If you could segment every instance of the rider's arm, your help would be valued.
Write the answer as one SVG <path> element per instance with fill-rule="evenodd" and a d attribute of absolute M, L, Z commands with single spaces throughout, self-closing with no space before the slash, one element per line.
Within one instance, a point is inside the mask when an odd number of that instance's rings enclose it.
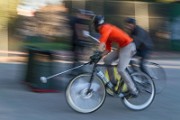
<path fill-rule="evenodd" d="M 105 45 L 107 41 L 111 32 L 111 30 L 110 26 L 103 25 L 100 29 L 100 31 L 99 31 L 101 36 L 100 37 L 99 41 L 101 42 L 99 43 L 105 43 Z"/>
<path fill-rule="evenodd" d="M 101 55 L 104 56 L 108 54 L 111 50 L 110 42 L 109 44 L 101 43 L 100 44 L 98 50 L 104 53 Z"/>
<path fill-rule="evenodd" d="M 103 52 L 103 56 L 108 54 L 111 50 L 111 44 L 108 40 L 109 36 L 111 32 L 111 28 L 108 26 L 104 25 L 101 29 L 100 27 L 100 34 L 101 36 L 99 42 L 100 40 L 99 51 Z"/>
<path fill-rule="evenodd" d="M 139 33 L 139 31 L 134 35 L 132 35 L 132 37 L 137 49 L 141 46 L 142 43 L 143 45 L 144 33 L 140 31 Z"/>
<path fill-rule="evenodd" d="M 140 27 L 138 26 L 137 25 L 136 31 L 134 35 L 132 37 L 136 45 L 137 49 L 139 49 L 142 45 L 147 48 L 150 49 L 154 48 L 153 47 L 153 43 L 151 38 L 148 32 Z"/>

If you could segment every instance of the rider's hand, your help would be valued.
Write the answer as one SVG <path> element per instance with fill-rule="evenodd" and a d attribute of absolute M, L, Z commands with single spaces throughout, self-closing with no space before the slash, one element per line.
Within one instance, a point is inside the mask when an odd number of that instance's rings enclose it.
<path fill-rule="evenodd" d="M 105 43 L 100 43 L 99 47 L 98 48 L 99 51 L 103 52 L 105 49 Z"/>
<path fill-rule="evenodd" d="M 94 54 L 91 56 L 90 57 L 91 60 L 90 63 L 98 63 L 99 61 L 102 57 L 102 52 L 97 50 L 98 51 L 94 51 Z"/>

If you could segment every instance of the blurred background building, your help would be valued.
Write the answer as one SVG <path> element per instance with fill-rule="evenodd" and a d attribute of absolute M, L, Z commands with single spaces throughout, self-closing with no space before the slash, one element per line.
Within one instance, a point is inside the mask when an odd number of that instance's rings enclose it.
<path fill-rule="evenodd" d="M 75 7 L 91 10 L 98 14 L 102 14 L 104 15 L 107 22 L 110 22 L 120 27 L 123 27 L 123 21 L 125 17 L 132 17 L 136 18 L 138 24 L 144 28 L 149 31 L 154 41 L 156 50 L 176 50 L 180 51 L 180 44 L 179 29 L 178 25 L 179 25 L 178 19 L 179 13 L 180 15 L 179 8 L 179 0 L 97 0 L 83 0 L 75 1 L 71 0 L 73 1 L 65 1 L 67 6 L 70 10 L 71 12 L 71 8 Z"/>
<path fill-rule="evenodd" d="M 90 10 L 97 14 L 101 14 L 105 16 L 106 21 L 114 24 L 120 27 L 123 27 L 123 21 L 125 17 L 133 17 L 137 19 L 137 23 L 144 28 L 149 31 L 155 43 L 156 50 L 180 50 L 180 34 L 179 36 L 180 28 L 180 11 L 180 5 L 178 0 L 127 0 L 66 0 L 7 0 L 9 1 L 0 0 L 0 50 L 7 51 L 22 51 L 21 47 L 25 44 L 24 41 L 49 41 L 58 42 L 61 44 L 54 44 L 52 48 L 56 49 L 63 46 L 68 47 L 68 45 L 63 42 L 68 40 L 71 32 L 67 23 L 68 21 L 67 16 L 73 12 L 73 8 L 84 9 Z M 45 45 L 48 49 L 51 45 Z"/>

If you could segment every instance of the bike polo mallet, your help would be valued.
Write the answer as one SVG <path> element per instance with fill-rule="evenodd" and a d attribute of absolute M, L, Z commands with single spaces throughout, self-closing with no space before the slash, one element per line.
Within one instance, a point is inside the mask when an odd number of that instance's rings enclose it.
<path fill-rule="evenodd" d="M 84 38 L 85 37 L 89 37 L 98 43 L 100 43 L 100 41 L 96 38 L 90 35 L 88 31 L 84 30 L 83 33 Z M 112 50 L 116 50 L 118 48 L 112 47 Z"/>
<path fill-rule="evenodd" d="M 85 63 L 85 64 L 75 67 L 71 69 L 69 69 L 65 71 L 55 74 L 51 76 L 46 77 L 44 76 L 40 77 L 41 82 L 43 83 L 47 83 L 48 80 L 58 76 L 65 73 L 79 68 L 84 66 L 85 65 L 89 63 Z M 99 43 L 99 40 L 96 38 L 90 35 L 89 32 L 84 30 L 82 33 L 84 37 L 89 37 L 95 41 Z"/>
<path fill-rule="evenodd" d="M 83 33 L 84 38 L 85 37 L 89 37 L 93 39 L 95 41 L 99 43 L 100 43 L 98 39 L 90 35 L 88 31 L 84 30 Z"/>
<path fill-rule="evenodd" d="M 59 73 L 46 77 L 44 76 L 40 77 L 40 81 L 43 83 L 47 83 L 48 80 L 58 76 L 67 72 L 77 69 L 86 65 L 87 64 L 89 63 L 85 63 L 85 64 L 72 68 Z"/>

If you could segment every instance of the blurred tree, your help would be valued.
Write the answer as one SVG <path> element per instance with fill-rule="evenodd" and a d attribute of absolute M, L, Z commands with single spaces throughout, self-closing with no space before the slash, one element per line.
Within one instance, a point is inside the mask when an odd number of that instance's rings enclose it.
<path fill-rule="evenodd" d="M 18 32 L 24 37 L 25 37 L 25 40 L 30 41 L 37 41 L 37 39 L 32 40 L 32 38 L 37 38 L 41 37 L 42 39 L 42 41 L 50 40 L 54 41 L 59 40 L 59 38 L 65 37 L 69 37 L 70 35 L 70 31 L 68 26 L 67 11 L 63 4 L 51 5 L 51 4 L 40 8 L 35 11 L 33 16 L 29 16 L 21 15 L 19 17 L 19 24 L 17 27 Z"/>

